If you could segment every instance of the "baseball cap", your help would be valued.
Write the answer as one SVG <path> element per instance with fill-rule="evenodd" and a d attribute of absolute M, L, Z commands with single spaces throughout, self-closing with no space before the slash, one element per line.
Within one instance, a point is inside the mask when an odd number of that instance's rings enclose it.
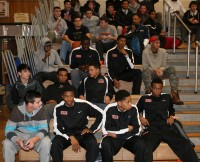
<path fill-rule="evenodd" d="M 154 42 L 155 40 L 159 40 L 159 37 L 157 35 L 153 35 L 155 36 L 150 37 L 150 42 Z"/>

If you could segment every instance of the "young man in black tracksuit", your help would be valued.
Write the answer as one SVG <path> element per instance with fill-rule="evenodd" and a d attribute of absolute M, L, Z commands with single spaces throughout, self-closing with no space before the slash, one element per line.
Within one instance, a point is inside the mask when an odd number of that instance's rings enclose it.
<path fill-rule="evenodd" d="M 142 74 L 140 69 L 134 69 L 134 59 L 133 54 L 131 50 L 125 47 L 126 43 L 126 37 L 123 35 L 119 35 L 117 39 L 117 46 L 116 46 L 108 51 L 106 55 L 106 60 L 108 72 L 109 75 L 112 79 L 114 83 L 115 88 L 117 88 L 117 90 L 120 86 L 120 82 L 119 80 L 129 81 L 129 82 L 133 81 L 132 95 L 133 94 L 140 94 L 141 80 L 142 82 L 141 75 Z"/>
<path fill-rule="evenodd" d="M 174 118 L 175 114 L 175 110 L 173 106 L 173 102 L 171 96 L 172 95 L 162 93 L 163 85 L 162 80 L 159 78 L 154 78 L 151 84 L 152 88 L 152 94 L 142 96 L 139 100 L 137 104 L 138 110 L 140 114 L 140 119 L 141 123 L 144 127 L 144 131 L 142 137 L 147 145 L 148 151 L 150 154 L 150 160 L 153 161 L 153 154 L 154 150 L 158 147 L 161 141 L 166 142 L 179 158 L 184 162 L 198 162 L 198 158 L 189 140 L 185 138 L 173 128 Z"/>
<path fill-rule="evenodd" d="M 72 150 L 76 153 L 80 151 L 82 146 L 86 151 L 86 162 L 93 162 L 97 159 L 99 152 L 98 145 L 96 139 L 93 134 L 101 127 L 102 119 L 102 111 L 98 106 L 94 105 L 87 101 L 79 99 L 74 98 L 75 94 L 73 86 L 67 86 L 63 91 L 62 95 L 63 101 L 57 105 L 54 110 L 54 131 L 56 135 L 52 142 L 51 153 L 52 158 L 54 162 L 63 162 L 63 150 L 72 145 Z M 87 127 L 88 121 L 88 116 L 97 118 L 93 125 L 89 128 Z"/>
<path fill-rule="evenodd" d="M 59 103 L 62 101 L 62 92 L 65 87 L 69 85 L 70 85 L 68 81 L 68 73 L 67 69 L 63 68 L 59 68 L 57 72 L 57 81 L 53 84 L 48 86 L 45 90 L 43 95 L 42 100 L 44 103 L 45 104 L 44 107 L 46 110 L 47 120 L 49 125 L 50 119 L 54 118 L 53 117 L 54 107 Z"/>
<path fill-rule="evenodd" d="M 84 99 L 95 104 L 101 108 L 104 109 L 107 104 L 109 104 L 112 99 L 114 92 L 115 94 L 114 88 L 112 82 L 109 77 L 103 76 L 101 75 L 100 70 L 100 65 L 98 64 L 92 63 L 90 64 L 89 65 L 89 77 L 86 78 L 82 81 L 78 91 L 79 91 L 79 98 Z"/>
<path fill-rule="evenodd" d="M 61 97 L 62 91 L 62 89 L 67 86 L 70 85 L 68 81 L 68 73 L 67 69 L 63 68 L 59 68 L 57 72 L 57 80 L 54 84 L 50 85 L 46 88 L 44 92 L 43 97 L 42 99 L 45 104 L 57 104 L 61 102 L 62 100 L 62 95 Z"/>
<path fill-rule="evenodd" d="M 88 76 L 88 64 L 92 62 L 97 64 L 100 63 L 100 59 L 99 54 L 95 49 L 90 47 L 90 39 L 87 37 L 83 37 L 83 38 L 81 41 L 81 47 L 76 48 L 72 51 L 70 59 L 70 67 L 71 71 L 70 73 L 73 87 L 74 85 L 77 90 L 79 86 L 80 85 L 80 81 L 81 81 L 86 77 Z"/>
<path fill-rule="evenodd" d="M 147 162 L 148 156 L 146 146 L 143 141 L 139 136 L 141 130 L 139 118 L 139 115 L 136 107 L 131 104 L 131 97 L 129 93 L 127 91 L 123 90 L 118 90 L 120 91 L 116 92 L 115 98 L 116 102 L 108 105 L 105 109 L 104 111 L 103 118 L 103 123 L 102 130 L 104 137 L 100 145 L 101 149 L 102 157 L 102 161 L 105 162 L 112 162 L 113 160 L 113 155 L 117 154 L 122 147 L 123 147 L 131 152 L 135 154 L 135 162 Z"/>

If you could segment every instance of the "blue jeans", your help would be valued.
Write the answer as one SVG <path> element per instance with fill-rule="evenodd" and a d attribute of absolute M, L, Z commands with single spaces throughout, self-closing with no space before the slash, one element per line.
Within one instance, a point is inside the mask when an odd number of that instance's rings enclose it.
<path fill-rule="evenodd" d="M 71 46 L 67 41 L 63 40 L 61 46 L 60 52 L 60 56 L 61 60 L 63 60 L 65 62 L 67 57 L 69 57 L 68 52 L 69 54 L 72 50 L 72 47 Z"/>
<path fill-rule="evenodd" d="M 80 81 L 81 81 L 88 76 L 88 73 L 82 71 L 78 69 L 74 69 L 70 72 L 72 84 L 76 89 L 78 89 L 80 85 Z"/>

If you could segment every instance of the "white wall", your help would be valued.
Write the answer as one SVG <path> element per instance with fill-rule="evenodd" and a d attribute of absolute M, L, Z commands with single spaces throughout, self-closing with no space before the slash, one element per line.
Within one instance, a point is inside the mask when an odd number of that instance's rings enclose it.
<path fill-rule="evenodd" d="M 156 2 L 155 9 L 157 12 L 162 12 L 163 10 L 163 0 L 159 0 L 159 1 L 157 4 Z M 189 9 L 189 7 L 188 9 L 189 3 L 193 0 L 180 0 L 187 11 Z"/>

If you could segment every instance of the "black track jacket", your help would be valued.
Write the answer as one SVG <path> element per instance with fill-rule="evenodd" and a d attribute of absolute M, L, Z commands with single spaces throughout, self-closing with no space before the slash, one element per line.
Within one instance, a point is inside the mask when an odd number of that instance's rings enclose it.
<path fill-rule="evenodd" d="M 96 119 L 94 123 L 89 129 L 93 131 L 94 133 L 100 129 L 102 122 L 102 115 L 103 111 L 100 108 L 93 104 L 87 101 L 75 98 L 74 101 L 74 105 L 71 107 L 67 107 L 63 101 L 57 105 L 56 106 L 54 110 L 54 133 L 55 131 L 56 135 L 59 135 L 67 139 L 68 140 L 71 135 L 80 135 L 83 130 L 84 129 L 89 127 L 87 127 L 88 121 L 88 117 L 95 117 Z"/>

